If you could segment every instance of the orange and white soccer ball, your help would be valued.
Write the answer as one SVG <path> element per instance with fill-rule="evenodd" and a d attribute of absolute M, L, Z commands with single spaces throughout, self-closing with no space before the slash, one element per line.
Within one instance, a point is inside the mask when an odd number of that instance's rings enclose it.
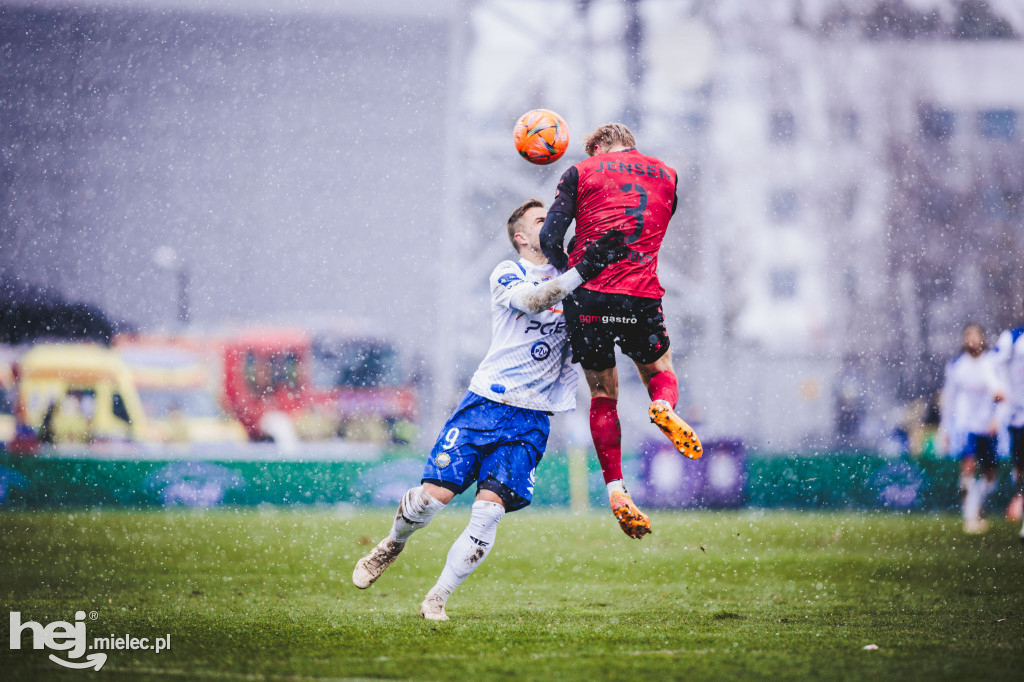
<path fill-rule="evenodd" d="M 518 119 L 514 128 L 514 140 L 516 149 L 523 158 L 532 163 L 542 165 L 551 163 L 559 159 L 565 152 L 569 143 L 569 129 L 564 119 L 555 112 L 545 109 L 536 109 L 528 112 Z"/>

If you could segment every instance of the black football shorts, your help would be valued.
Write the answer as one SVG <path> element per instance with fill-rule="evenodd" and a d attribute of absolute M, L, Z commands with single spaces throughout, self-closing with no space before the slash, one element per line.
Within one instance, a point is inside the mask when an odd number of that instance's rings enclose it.
<path fill-rule="evenodd" d="M 640 364 L 650 364 L 664 355 L 670 347 L 660 299 L 645 298 L 626 295 L 596 292 L 580 287 L 564 300 L 564 310 L 573 357 L 585 370 L 602 371 L 615 366 L 614 348 L 616 343 L 625 355 Z"/>
<path fill-rule="evenodd" d="M 1024 427 L 1015 427 L 1009 426 L 1008 430 L 1011 460 L 1013 467 L 1024 469 Z"/>

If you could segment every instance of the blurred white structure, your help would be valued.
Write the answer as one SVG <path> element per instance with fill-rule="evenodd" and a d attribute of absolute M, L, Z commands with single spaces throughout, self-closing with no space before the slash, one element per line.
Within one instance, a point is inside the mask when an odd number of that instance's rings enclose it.
<path fill-rule="evenodd" d="M 736 436 L 768 449 L 877 445 L 893 423 L 893 410 L 921 383 L 907 380 L 904 363 L 926 373 L 916 358 L 953 352 L 964 307 L 983 305 L 979 285 L 965 282 L 948 306 L 927 304 L 907 238 L 926 226 L 906 200 L 915 190 L 900 174 L 899 150 L 926 157 L 939 137 L 952 173 L 968 177 L 1004 141 L 1020 137 L 1017 121 L 1024 95 L 1014 83 L 1024 68 L 1024 14 L 1013 3 L 911 2 L 812 0 L 689 2 L 518 2 L 482 0 L 461 5 L 465 14 L 463 90 L 453 111 L 469 115 L 475 138 L 461 149 L 454 167 L 462 171 L 447 242 L 463 237 L 466 250 L 451 259 L 470 265 L 450 290 L 482 298 L 489 269 L 508 250 L 494 236 L 513 207 L 532 193 L 550 202 L 558 175 L 578 158 L 580 134 L 607 120 L 624 120 L 633 127 L 642 150 L 660 156 L 680 171 L 680 207 L 663 251 L 662 269 L 673 348 L 689 411 L 705 438 Z M 539 106 L 565 114 L 574 133 L 571 153 L 551 169 L 531 167 L 512 156 L 510 130 L 519 113 Z M 482 354 L 485 311 L 456 305 L 461 352 L 473 358 Z M 948 135 L 940 129 L 950 116 L 956 121 Z"/>

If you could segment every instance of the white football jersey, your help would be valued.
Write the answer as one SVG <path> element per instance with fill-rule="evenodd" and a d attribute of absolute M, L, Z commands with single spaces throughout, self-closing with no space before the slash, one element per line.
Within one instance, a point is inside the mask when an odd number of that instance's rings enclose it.
<path fill-rule="evenodd" d="M 942 427 L 950 435 L 986 434 L 992 419 L 996 416 L 995 393 L 1001 390 L 1002 386 L 997 376 L 993 354 L 986 351 L 975 358 L 964 351 L 947 365 L 942 397 Z"/>
<path fill-rule="evenodd" d="M 1008 419 L 1008 425 L 1015 427 L 1024 427 L 1024 327 L 1013 329 L 1003 331 L 997 342 L 995 351 L 996 357 L 1001 369 L 1005 372 L 1003 377 L 1007 387 Z"/>
<path fill-rule="evenodd" d="M 575 408 L 578 376 L 570 361 L 571 356 L 561 302 L 533 316 L 510 307 L 512 296 L 519 287 L 532 287 L 558 276 L 560 272 L 552 265 L 535 265 L 521 258 L 518 262 L 502 261 L 490 274 L 492 327 L 492 341 L 486 356 L 474 374 L 469 387 L 470 391 L 496 402 L 552 413 L 568 412 Z"/>

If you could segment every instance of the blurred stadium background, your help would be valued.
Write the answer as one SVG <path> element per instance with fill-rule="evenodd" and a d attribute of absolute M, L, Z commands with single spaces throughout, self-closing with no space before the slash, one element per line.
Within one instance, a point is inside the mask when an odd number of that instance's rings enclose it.
<path fill-rule="evenodd" d="M 388 481 L 416 479 L 417 461 L 489 344 L 485 276 L 509 251 L 500 233 L 505 216 L 528 195 L 550 200 L 558 174 L 581 157 L 580 135 L 597 124 L 618 119 L 635 129 L 642 148 L 681 170 L 680 207 L 663 250 L 662 273 L 686 415 L 713 447 L 704 463 L 683 463 L 658 450 L 642 409 L 623 420 L 630 465 L 651 504 L 943 508 L 955 504 L 955 468 L 934 445 L 935 396 L 965 320 L 979 320 L 995 333 L 1020 315 L 1024 161 L 1021 132 L 1024 8 L 1013 0 L 541 1 L 459 0 L 390 3 L 6 0 L 0 4 L 0 241 L 0 340 L 4 341 L 0 425 L 8 450 L 0 483 L 6 505 L 385 501 Z M 581 505 L 599 493 L 585 424 L 578 415 L 556 419 L 540 503 Z M 531 167 L 513 154 L 509 130 L 520 113 L 541 105 L 563 113 L 575 136 L 569 155 L 551 167 Z M 287 464 L 299 487 L 279 490 L 268 471 Z M 646 404 L 638 379 L 628 377 L 623 403 Z"/>
<path fill-rule="evenodd" d="M 526 679 L 1010 679 L 1020 669 L 1024 628 L 1017 526 L 997 521 L 984 537 L 960 534 L 956 464 L 936 439 L 937 391 L 968 319 L 996 332 L 1020 321 L 1024 214 L 1024 5 L 1017 0 L 416 0 L 0 0 L 0 588 L 5 609 L 41 624 L 78 619 L 95 635 L 168 636 L 170 652 L 114 651 L 103 673 L 139 679 L 521 678 Z M 451 602 L 452 623 L 425 627 L 416 610 L 467 510 L 440 515 L 381 582 L 365 593 L 350 586 L 351 566 L 385 530 L 400 494 L 419 479 L 424 454 L 488 346 L 487 274 L 510 251 L 502 234 L 505 217 L 529 195 L 551 201 L 557 177 L 582 156 L 582 134 L 615 119 L 636 131 L 640 147 L 680 170 L 680 205 L 661 254 L 661 271 L 684 413 L 707 445 L 701 461 L 682 460 L 646 418 L 647 397 L 637 377 L 623 371 L 624 468 L 635 499 L 653 514 L 656 532 L 639 544 L 623 536 L 608 513 L 584 411 L 556 419 L 531 508 L 504 521 L 497 551 Z M 560 111 L 573 131 L 570 152 L 551 167 L 530 166 L 513 152 L 510 129 L 520 114 L 538 106 Z M 22 651 L 4 650 L 4 679 L 74 678 L 27 644 L 33 632 L 22 631 Z M 990 516 L 999 517 L 1012 492 L 1005 461 Z"/>

